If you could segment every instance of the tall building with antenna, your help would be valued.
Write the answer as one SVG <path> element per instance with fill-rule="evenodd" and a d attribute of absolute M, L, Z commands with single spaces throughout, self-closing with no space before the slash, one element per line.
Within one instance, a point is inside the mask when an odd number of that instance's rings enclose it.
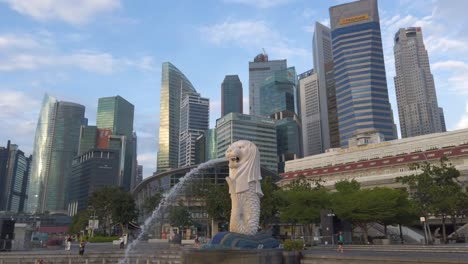
<path fill-rule="evenodd" d="M 269 60 L 268 56 L 263 49 L 263 53 L 259 54 L 255 57 L 253 62 L 249 62 L 249 115 L 261 115 L 261 104 L 260 100 L 261 92 L 261 88 L 266 78 L 273 75 L 274 72 L 287 69 L 287 63 L 286 59 L 282 60 Z"/>

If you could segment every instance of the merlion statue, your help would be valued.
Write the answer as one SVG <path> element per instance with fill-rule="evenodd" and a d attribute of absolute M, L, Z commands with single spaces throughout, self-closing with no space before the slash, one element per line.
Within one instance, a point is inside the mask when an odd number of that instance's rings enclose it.
<path fill-rule="evenodd" d="M 229 177 L 225 177 L 229 187 L 229 192 L 231 196 L 232 208 L 230 220 L 230 232 L 240 233 L 246 235 L 253 235 L 257 233 L 259 227 L 260 207 L 260 199 L 263 195 L 260 183 L 261 178 L 260 161 L 260 155 L 256 145 L 249 141 L 243 140 L 239 140 L 230 145 L 225 154 L 229 161 Z"/>

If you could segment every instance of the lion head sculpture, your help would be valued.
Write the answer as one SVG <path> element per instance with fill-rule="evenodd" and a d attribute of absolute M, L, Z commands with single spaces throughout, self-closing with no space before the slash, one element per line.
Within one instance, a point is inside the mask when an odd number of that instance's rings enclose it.
<path fill-rule="evenodd" d="M 249 141 L 245 140 L 239 140 L 230 145 L 226 151 L 225 155 L 229 162 L 230 171 L 229 176 L 231 182 L 235 182 L 235 187 L 232 191 L 230 187 L 230 192 L 234 191 L 237 193 L 245 191 L 249 189 L 249 183 L 255 181 L 257 184 L 257 194 L 262 195 L 259 181 L 262 180 L 260 166 L 260 154 L 256 145 Z"/>

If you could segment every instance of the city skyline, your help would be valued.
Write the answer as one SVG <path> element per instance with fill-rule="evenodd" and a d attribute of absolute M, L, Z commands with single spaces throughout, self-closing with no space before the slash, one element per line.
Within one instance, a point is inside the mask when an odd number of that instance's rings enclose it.
<path fill-rule="evenodd" d="M 139 163 L 145 167 L 143 177 L 147 177 L 155 170 L 159 123 L 159 100 L 161 85 L 161 63 L 168 60 L 180 69 L 203 96 L 210 99 L 210 128 L 220 116 L 221 98 L 219 87 L 225 75 L 237 74 L 244 85 L 244 112 L 248 114 L 248 64 L 264 47 L 271 60 L 287 59 L 287 64 L 296 68 L 297 74 L 312 69 L 312 36 L 315 20 L 330 27 L 328 7 L 352 1 L 330 1 L 313 4 L 307 1 L 253 1 L 233 0 L 204 2 L 203 4 L 189 2 L 169 3 L 141 3 L 109 0 L 99 5 L 84 3 L 78 11 L 73 4 L 62 1 L 60 5 L 54 2 L 1 1 L 3 22 L 0 28 L 0 55 L 3 59 L 0 65 L 0 98 L 1 112 L 0 139 L 15 142 L 26 155 L 32 154 L 34 135 L 42 98 L 45 92 L 57 98 L 86 106 L 86 115 L 91 125 L 96 123 L 97 98 L 120 95 L 135 105 L 135 130 L 138 136 Z M 395 121 L 399 127 L 395 91 L 393 81 L 395 74 L 393 50 L 393 37 L 399 28 L 421 26 L 435 83 L 439 106 L 444 108 L 448 131 L 468 126 L 468 116 L 466 107 L 468 100 L 468 67 L 466 23 L 461 11 L 466 2 L 446 1 L 407 1 L 391 2 L 380 0 L 379 8 L 387 82 Z M 283 12 L 291 15 L 291 19 L 284 19 Z M 178 20 L 170 19 L 177 14 Z"/>

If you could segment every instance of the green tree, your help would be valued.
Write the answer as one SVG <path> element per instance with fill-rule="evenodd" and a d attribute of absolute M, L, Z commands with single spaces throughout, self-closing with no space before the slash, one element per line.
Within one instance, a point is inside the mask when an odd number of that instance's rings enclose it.
<path fill-rule="evenodd" d="M 304 224 L 310 237 L 312 234 L 313 224 L 320 222 L 320 211 L 329 207 L 329 192 L 320 183 L 320 181 L 312 181 L 303 177 L 299 177 L 284 187 L 284 189 L 279 192 L 280 200 L 279 199 L 280 211 L 280 218 L 282 222 L 297 224 Z"/>
<path fill-rule="evenodd" d="M 148 215 L 152 213 L 156 208 L 159 204 L 163 197 L 162 191 L 157 190 L 152 196 L 151 196 L 146 199 L 145 200 L 143 204 L 142 209 L 144 215 Z"/>
<path fill-rule="evenodd" d="M 120 225 L 121 229 L 124 233 L 128 233 L 128 226 L 129 222 L 133 221 L 137 218 L 138 214 L 138 210 L 136 208 L 135 202 L 131 194 L 120 189 L 122 191 L 114 197 L 113 203 L 112 218 L 114 223 L 118 223 Z"/>
<path fill-rule="evenodd" d="M 344 181 L 338 182 L 335 186 L 337 192 L 333 194 L 331 206 L 336 215 L 342 219 L 348 220 L 354 225 L 359 227 L 363 232 L 364 243 L 368 243 L 368 224 L 374 222 L 389 223 L 397 221 L 398 216 L 403 216 L 405 212 L 409 212 L 409 203 L 405 203 L 405 195 L 401 191 L 388 188 L 383 188 L 379 187 L 371 189 L 360 189 L 360 185 L 356 180 Z M 405 206 L 405 208 L 400 208 L 400 206 Z"/>
<path fill-rule="evenodd" d="M 88 224 L 88 220 L 90 219 L 90 214 L 85 210 L 79 212 L 73 217 L 72 224 L 70 225 L 68 230 L 69 234 L 78 234 L 80 231 L 85 229 Z"/>
<path fill-rule="evenodd" d="M 452 216 L 453 220 L 457 218 L 466 206 L 466 200 L 461 186 L 457 179 L 461 173 L 450 163 L 446 157 L 441 157 L 439 164 L 432 164 L 428 162 L 413 164 L 409 167 L 413 170 L 418 170 L 418 173 L 403 177 L 398 178 L 398 181 L 409 186 L 411 198 L 416 202 L 419 213 L 427 218 L 430 215 L 436 215 L 441 217 L 442 221 L 442 239 L 446 243 L 446 220 L 447 216 Z"/>
<path fill-rule="evenodd" d="M 279 207 L 281 203 L 281 197 L 278 193 L 280 189 L 277 185 L 273 182 L 272 177 L 269 176 L 261 181 L 261 185 L 262 191 L 264 195 L 261 199 L 260 208 L 261 208 L 260 217 L 260 224 L 265 230 L 269 224 L 273 223 L 276 217 L 279 212 Z"/>
<path fill-rule="evenodd" d="M 198 180 L 193 183 L 187 190 L 187 194 L 191 195 L 204 201 L 204 208 L 209 216 L 211 218 L 215 221 L 225 222 L 229 221 L 231 208 L 231 202 L 228 187 L 226 183 L 220 184 L 215 184 L 214 182 L 207 180 Z"/>
<path fill-rule="evenodd" d="M 169 214 L 168 219 L 170 224 L 175 227 L 179 227 L 181 228 L 180 232 L 183 229 L 192 225 L 192 221 L 189 212 L 185 206 L 180 205 L 171 208 Z"/>
<path fill-rule="evenodd" d="M 88 202 L 89 206 L 95 211 L 98 218 L 103 225 L 106 234 L 110 235 L 112 225 L 120 225 L 123 231 L 124 231 L 130 221 L 134 220 L 137 216 L 137 212 L 134 200 L 131 194 L 118 187 L 114 187 L 106 186 L 92 194 Z"/>

